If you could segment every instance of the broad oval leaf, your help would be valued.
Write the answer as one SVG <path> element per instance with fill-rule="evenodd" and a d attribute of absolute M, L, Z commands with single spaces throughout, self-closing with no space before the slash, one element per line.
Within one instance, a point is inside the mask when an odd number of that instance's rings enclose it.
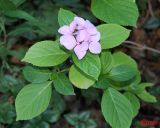
<path fill-rule="evenodd" d="M 133 117 L 134 117 L 138 114 L 140 107 L 140 102 L 138 98 L 133 94 L 129 92 L 125 92 L 124 95 L 130 102 L 132 106 L 133 112 Z"/>
<path fill-rule="evenodd" d="M 131 31 L 119 25 L 115 24 L 102 24 L 104 25 L 100 25 L 97 27 L 98 31 L 102 34 L 101 35 L 100 41 L 102 49 L 109 49 L 117 46 L 124 42 L 129 36 L 130 32 Z"/>
<path fill-rule="evenodd" d="M 131 88 L 131 90 L 133 90 L 134 93 L 135 89 L 137 90 L 138 89 L 133 87 L 133 89 L 132 86 L 139 84 L 141 80 L 141 76 L 139 70 L 138 71 L 138 66 L 135 60 L 126 54 L 122 52 L 115 52 L 113 55 L 113 60 L 114 62 L 113 67 L 117 67 L 119 65 L 124 65 L 122 64 L 127 65 L 135 69 L 136 70 L 136 74 L 134 78 L 128 83 L 127 84 L 127 85 L 131 86 L 126 88 Z M 124 86 L 124 83 L 120 84 Z"/>
<path fill-rule="evenodd" d="M 66 10 L 61 8 L 58 14 L 58 21 L 60 26 L 67 25 L 69 25 L 73 20 L 76 15 L 70 11 Z"/>
<path fill-rule="evenodd" d="M 138 69 L 138 67 L 136 61 L 132 58 L 126 54 L 122 52 L 115 52 L 113 55 L 114 62 L 114 66 L 120 65 L 123 64 L 128 65 L 136 69 Z"/>
<path fill-rule="evenodd" d="M 131 124 L 132 120 L 133 113 L 132 111 L 132 107 L 130 103 L 127 98 L 120 93 L 116 90 L 112 88 L 108 88 L 104 93 L 103 95 L 101 104 L 102 112 L 104 116 L 106 121 L 114 128 L 129 128 Z"/>
<path fill-rule="evenodd" d="M 28 120 L 33 118 L 37 116 L 41 113 L 45 111 L 48 106 L 50 101 L 52 88 L 51 87 L 51 82 L 47 82 L 43 83 L 35 84 L 30 84 L 24 87 L 19 93 L 16 98 L 15 104 L 16 108 L 17 118 L 16 120 Z"/>
<path fill-rule="evenodd" d="M 138 9 L 135 2 L 134 2 L 130 0 L 92 0 L 91 9 L 94 15 L 98 18 L 104 21 L 105 22 L 109 23 L 113 23 L 122 25 L 127 26 L 136 26 L 136 23 L 138 18 L 139 12 L 138 14 Z"/>
<path fill-rule="evenodd" d="M 58 42 L 54 41 L 43 41 L 39 42 L 35 44 L 30 48 L 29 49 L 26 54 L 23 60 L 21 60 L 32 64 L 36 66 L 43 67 L 47 67 L 54 66 L 58 65 L 62 63 L 68 58 L 68 54 L 63 50 L 60 47 Z"/>
<path fill-rule="evenodd" d="M 50 75 L 51 74 L 49 70 L 45 69 L 42 69 L 30 66 L 26 66 L 25 68 L 24 66 L 23 73 L 23 74 L 26 80 L 33 83 L 39 83 L 47 81 L 49 79 Z"/>
<path fill-rule="evenodd" d="M 122 82 L 127 81 L 133 78 L 136 74 L 136 70 L 135 69 L 128 65 L 119 65 L 113 68 L 112 69 L 109 73 L 108 75 L 108 79 L 109 77 L 110 79 L 118 82 Z"/>
<path fill-rule="evenodd" d="M 112 69 L 113 65 L 113 58 L 111 52 L 107 51 L 103 51 L 105 52 L 102 52 L 100 57 L 101 61 L 101 70 L 102 74 L 106 74 Z"/>
<path fill-rule="evenodd" d="M 95 83 L 95 80 L 91 78 L 85 74 L 77 68 L 76 69 L 75 65 L 72 65 L 69 72 L 69 78 L 72 84 L 78 88 L 83 89 L 87 89 Z"/>
<path fill-rule="evenodd" d="M 56 75 L 54 81 L 54 86 L 56 90 L 57 91 L 62 94 L 65 95 L 74 95 L 75 94 L 74 91 L 73 87 L 71 83 L 68 78 L 69 77 L 64 76 L 66 75 L 62 73 L 56 73 L 58 74 L 54 74 Z"/>
<path fill-rule="evenodd" d="M 96 80 L 97 80 L 100 74 L 101 70 L 101 66 L 100 59 L 98 55 L 94 55 L 89 53 L 81 60 L 78 60 L 78 59 L 74 53 L 73 56 L 73 61 L 76 66 L 83 72 L 87 75 L 95 79 Z"/>

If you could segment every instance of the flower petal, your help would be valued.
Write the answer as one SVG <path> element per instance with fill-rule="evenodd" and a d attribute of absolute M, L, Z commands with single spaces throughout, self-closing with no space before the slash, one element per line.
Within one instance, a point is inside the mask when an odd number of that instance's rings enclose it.
<path fill-rule="evenodd" d="M 62 26 L 61 29 L 60 27 L 58 31 L 60 34 L 67 35 L 71 35 L 70 27 L 66 25 Z"/>
<path fill-rule="evenodd" d="M 101 52 L 101 46 L 99 42 L 91 42 L 89 45 L 89 49 L 91 53 L 98 54 Z"/>
<path fill-rule="evenodd" d="M 92 29 L 87 29 L 87 32 L 91 35 L 95 35 L 98 31 L 97 32 L 96 28 L 90 28 Z"/>
<path fill-rule="evenodd" d="M 80 44 L 76 46 L 80 48 L 79 49 L 80 51 L 84 51 L 88 50 L 89 46 L 88 42 L 83 42 Z"/>
<path fill-rule="evenodd" d="M 86 28 L 91 29 L 95 28 L 95 27 L 90 21 L 86 20 L 85 25 Z"/>
<path fill-rule="evenodd" d="M 74 51 L 79 60 L 80 60 L 86 55 L 87 51 L 81 51 L 81 48 L 78 44 L 74 49 Z"/>
<path fill-rule="evenodd" d="M 85 29 L 84 26 L 78 25 L 76 29 L 78 30 L 82 30 Z"/>
<path fill-rule="evenodd" d="M 77 26 L 77 25 L 76 21 L 73 20 L 70 25 L 70 29 L 72 33 L 74 32 Z"/>
<path fill-rule="evenodd" d="M 90 36 L 90 41 L 93 42 L 98 42 L 100 39 L 100 32 L 96 32 L 98 33 L 95 35 Z"/>
<path fill-rule="evenodd" d="M 86 41 L 87 41 L 89 36 L 87 32 L 85 31 L 87 30 L 79 30 L 79 31 L 76 38 L 78 42 L 81 42 L 85 40 Z"/>
<path fill-rule="evenodd" d="M 68 35 L 64 35 L 66 36 L 61 36 L 60 39 L 61 46 L 62 44 L 66 49 L 71 50 L 75 47 L 77 43 L 74 37 L 75 36 Z"/>
<path fill-rule="evenodd" d="M 98 32 L 96 28 L 90 21 L 86 20 L 85 24 L 85 28 L 86 28 L 88 33 L 91 35 L 93 35 L 97 33 Z"/>
<path fill-rule="evenodd" d="M 79 26 L 84 26 L 85 24 L 85 20 L 83 18 L 79 17 L 75 17 L 74 20 Z"/>

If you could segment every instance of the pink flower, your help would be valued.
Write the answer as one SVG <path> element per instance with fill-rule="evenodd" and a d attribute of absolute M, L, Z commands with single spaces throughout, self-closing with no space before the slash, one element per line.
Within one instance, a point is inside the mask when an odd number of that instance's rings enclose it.
<path fill-rule="evenodd" d="M 83 58 L 86 54 L 88 50 L 92 53 L 95 54 L 99 54 L 101 51 L 101 46 L 99 42 L 100 38 L 100 32 L 98 32 L 95 26 L 89 21 L 79 17 L 75 17 L 74 19 L 69 26 L 65 25 L 61 27 L 58 31 L 58 32 L 63 35 L 60 38 L 60 44 L 64 46 L 65 48 L 69 50 L 73 50 L 74 48 L 74 51 L 77 56 L 79 60 Z"/>

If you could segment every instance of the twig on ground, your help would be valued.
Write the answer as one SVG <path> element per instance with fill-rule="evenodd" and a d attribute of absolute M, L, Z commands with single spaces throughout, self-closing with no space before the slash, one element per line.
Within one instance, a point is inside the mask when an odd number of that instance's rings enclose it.
<path fill-rule="evenodd" d="M 148 8 L 151 16 L 154 17 L 153 8 L 152 7 L 151 0 L 148 0 Z"/>
<path fill-rule="evenodd" d="M 160 50 L 158 50 L 153 48 L 147 47 L 149 46 L 139 44 L 132 41 L 124 41 L 124 43 L 133 45 L 134 47 L 132 47 L 128 45 L 127 46 L 127 47 L 140 50 L 146 50 L 160 54 Z M 136 46 L 137 47 L 135 47 L 135 46 Z"/>

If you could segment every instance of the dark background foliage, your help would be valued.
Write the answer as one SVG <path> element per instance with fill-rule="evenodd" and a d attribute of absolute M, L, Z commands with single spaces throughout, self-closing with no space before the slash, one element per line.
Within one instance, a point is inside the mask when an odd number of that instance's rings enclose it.
<path fill-rule="evenodd" d="M 26 65 L 20 61 L 23 57 L 27 49 L 36 42 L 46 39 L 55 40 L 59 36 L 57 33 L 58 26 L 57 15 L 60 7 L 71 10 L 81 17 L 88 19 L 96 25 L 103 23 L 94 17 L 90 10 L 90 0 L 11 0 L 13 3 L 8 0 L 0 0 L 0 128 L 50 128 L 48 127 L 57 128 L 110 128 L 105 122 L 100 110 L 100 101 L 102 92 L 93 88 L 86 90 L 76 90 L 76 96 L 62 96 L 55 92 L 53 94 L 49 109 L 42 114 L 40 116 L 29 121 L 20 121 L 16 122 L 16 116 L 14 104 L 16 95 L 23 86 L 27 84 L 22 73 L 22 69 Z M 133 30 L 129 39 L 130 41 L 113 50 L 121 50 L 125 52 L 136 60 L 139 66 L 142 76 L 144 82 L 154 82 L 154 87 L 148 91 L 157 97 L 158 102 L 154 104 L 147 104 L 143 102 L 139 113 L 133 121 L 132 127 L 139 128 L 143 127 L 141 123 L 144 119 L 152 121 L 159 121 L 160 125 L 160 100 L 159 102 L 160 94 L 160 50 L 160 0 L 137 0 L 138 8 L 139 6 L 140 16 L 137 24 L 137 28 L 128 28 Z"/>

